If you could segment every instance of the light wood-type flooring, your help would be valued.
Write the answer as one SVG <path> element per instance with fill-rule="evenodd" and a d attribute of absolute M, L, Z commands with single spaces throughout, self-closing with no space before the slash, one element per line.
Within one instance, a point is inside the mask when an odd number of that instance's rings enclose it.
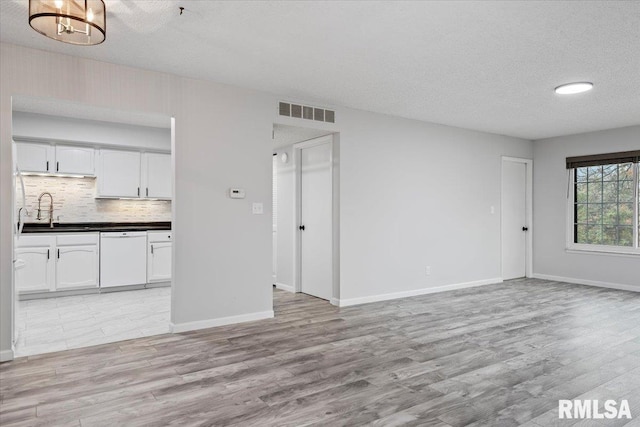
<path fill-rule="evenodd" d="M 159 426 L 163 425 L 198 426 L 230 425 L 247 426 L 348 426 L 369 425 L 472 426 L 640 425 L 640 293 L 636 293 L 528 279 L 482 287 L 343 308 L 306 295 L 274 291 L 275 319 L 179 334 L 168 334 L 19 359 L 0 365 L 0 426 Z M 628 399 L 633 420 L 558 420 L 558 399 Z"/>

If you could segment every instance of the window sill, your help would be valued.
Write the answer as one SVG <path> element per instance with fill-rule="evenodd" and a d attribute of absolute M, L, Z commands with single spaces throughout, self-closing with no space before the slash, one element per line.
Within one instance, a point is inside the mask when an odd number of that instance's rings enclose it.
<path fill-rule="evenodd" d="M 566 248 L 566 253 L 579 254 L 583 254 L 606 255 L 610 256 L 631 257 L 640 257 L 640 249 L 634 248 L 621 248 L 602 246 L 591 247 L 584 245 L 586 246 L 570 246 Z"/>

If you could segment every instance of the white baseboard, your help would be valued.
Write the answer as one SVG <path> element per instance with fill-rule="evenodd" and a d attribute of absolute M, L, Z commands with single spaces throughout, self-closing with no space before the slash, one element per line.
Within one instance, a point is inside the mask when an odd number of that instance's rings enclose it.
<path fill-rule="evenodd" d="M 274 311 L 270 311 L 258 312 L 220 318 L 210 319 L 199 321 L 180 323 L 176 324 L 172 323 L 170 325 L 172 333 L 177 333 L 203 329 L 233 324 L 266 319 L 274 317 Z"/>
<path fill-rule="evenodd" d="M 336 306 L 340 306 L 340 300 L 337 298 L 333 298 L 333 296 L 330 300 L 330 304 Z"/>
<path fill-rule="evenodd" d="M 275 285 L 276 288 L 279 289 L 283 290 L 288 292 L 295 293 L 295 289 L 293 286 L 280 283 L 276 282 Z"/>
<path fill-rule="evenodd" d="M 436 287 L 424 288 L 408 291 L 385 294 L 374 295 L 365 297 L 346 299 L 340 299 L 335 301 L 332 299 L 331 303 L 340 307 L 343 307 L 355 305 L 389 300 L 409 297 L 427 294 L 443 292 L 474 287 L 501 283 L 503 282 L 502 278 L 493 278 L 483 280 L 447 285 Z"/>
<path fill-rule="evenodd" d="M 14 358 L 14 354 L 13 350 L 2 350 L 4 351 L 0 351 L 0 362 L 4 362 L 13 360 Z"/>
<path fill-rule="evenodd" d="M 598 287 L 606 288 L 629 291 L 640 292 L 640 286 L 636 286 L 624 284 L 613 283 L 609 282 L 597 281 L 582 279 L 550 275 L 542 274 L 533 274 L 532 277 L 537 279 L 570 283 L 575 284 Z"/>

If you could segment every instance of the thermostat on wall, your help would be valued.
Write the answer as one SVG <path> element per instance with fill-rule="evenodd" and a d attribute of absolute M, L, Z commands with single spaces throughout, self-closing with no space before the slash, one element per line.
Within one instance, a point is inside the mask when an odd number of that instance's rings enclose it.
<path fill-rule="evenodd" d="M 239 199 L 244 199 L 245 197 L 245 191 L 244 189 L 236 188 L 232 188 L 229 190 L 229 194 L 230 198 Z"/>

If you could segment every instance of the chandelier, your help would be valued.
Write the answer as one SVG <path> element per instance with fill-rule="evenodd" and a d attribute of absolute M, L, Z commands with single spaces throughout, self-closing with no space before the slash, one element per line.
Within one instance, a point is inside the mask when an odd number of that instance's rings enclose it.
<path fill-rule="evenodd" d="M 75 45 L 96 45 L 102 43 L 106 37 L 106 15 L 105 4 L 103 0 L 29 0 L 29 24 L 36 31 L 50 38 Z"/>

